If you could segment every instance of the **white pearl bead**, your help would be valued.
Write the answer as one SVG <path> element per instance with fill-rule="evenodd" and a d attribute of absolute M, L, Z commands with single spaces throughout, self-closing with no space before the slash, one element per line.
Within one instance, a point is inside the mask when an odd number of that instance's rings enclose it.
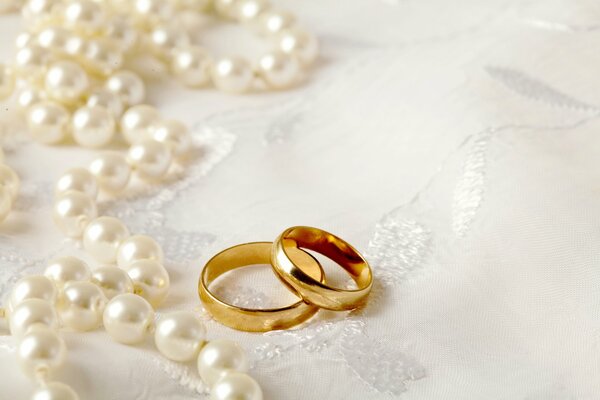
<path fill-rule="evenodd" d="M 153 29 L 150 36 L 150 40 L 153 48 L 157 55 L 162 56 L 166 55 L 174 49 L 190 45 L 190 39 L 186 32 L 178 26 L 173 23 L 168 24 L 161 24 Z"/>
<path fill-rule="evenodd" d="M 67 46 L 72 36 L 70 32 L 60 27 L 49 27 L 42 30 L 37 34 L 36 39 L 37 44 L 41 47 L 46 49 L 50 51 L 54 51 L 60 53 L 66 52 Z"/>
<path fill-rule="evenodd" d="M 56 331 L 43 326 L 35 326 L 27 333 L 20 340 L 17 347 L 17 355 L 21 365 L 26 374 L 33 377 L 40 373 L 48 373 L 61 367 L 66 357 L 66 346 L 63 340 Z"/>
<path fill-rule="evenodd" d="M 111 41 L 104 39 L 97 39 L 89 41 L 85 48 L 85 64 L 87 69 L 91 72 L 103 76 L 107 76 L 120 69 L 123 63 L 123 55 L 120 49 Z"/>
<path fill-rule="evenodd" d="M 61 232 L 68 237 L 73 238 L 77 238 L 81 237 L 85 229 L 91 220 L 97 217 L 97 207 L 95 201 L 90 197 L 84 193 L 75 191 L 70 191 L 56 198 L 54 206 L 53 218 L 55 223 Z"/>
<path fill-rule="evenodd" d="M 49 51 L 37 45 L 28 45 L 18 50 L 15 56 L 15 61 L 14 66 L 16 71 L 21 78 L 32 81 L 37 81 L 42 78 L 46 65 L 51 61 L 51 55 Z"/>
<path fill-rule="evenodd" d="M 301 69 L 299 61 L 295 58 L 284 53 L 278 51 L 269 53 L 261 57 L 258 64 L 258 73 L 271 88 L 278 89 L 284 89 L 296 83 L 300 75 Z"/>
<path fill-rule="evenodd" d="M 110 152 L 99 155 L 90 165 L 89 170 L 95 177 L 100 187 L 104 190 L 110 193 L 115 193 L 124 189 L 128 184 L 131 174 L 131 167 L 124 156 L 119 153 L 114 152 Z"/>
<path fill-rule="evenodd" d="M 172 160 L 172 155 L 167 145 L 149 139 L 140 142 L 131 146 L 128 152 L 127 158 L 129 162 L 135 169 L 141 178 L 147 180 L 157 180 L 164 176 L 168 170 Z"/>
<path fill-rule="evenodd" d="M 60 0 L 29 0 L 22 9 L 22 13 L 28 24 L 34 27 L 39 27 L 45 24 L 56 21 L 56 12 L 61 2 Z"/>
<path fill-rule="evenodd" d="M 242 93 L 248 91 L 251 87 L 254 77 L 252 69 L 249 63 L 244 59 L 236 57 L 221 58 L 213 65 L 212 72 L 212 76 L 213 82 L 218 89 L 229 92 L 236 93 Z"/>
<path fill-rule="evenodd" d="M 41 275 L 31 275 L 20 279 L 20 280 L 14 285 L 9 298 L 9 309 L 12 310 L 26 300 L 34 298 L 46 301 L 50 304 L 54 304 L 57 296 L 57 291 L 53 282 L 45 276 Z"/>
<path fill-rule="evenodd" d="M 66 104 L 72 104 L 78 101 L 89 87 L 89 80 L 85 71 L 76 63 L 69 61 L 61 61 L 52 65 L 47 72 L 45 80 L 45 87 L 49 97 Z"/>
<path fill-rule="evenodd" d="M 297 28 L 287 29 L 280 34 L 278 40 L 280 50 L 287 54 L 298 58 L 298 59 L 304 66 L 308 66 L 316 60 L 319 50 L 318 40 L 314 35 Z"/>
<path fill-rule="evenodd" d="M 6 188 L 0 186 L 0 222 L 4 221 L 8 216 L 12 209 L 13 201 L 9 192 Z"/>
<path fill-rule="evenodd" d="M 72 281 L 66 284 L 57 302 L 57 310 L 60 318 L 64 325 L 78 331 L 89 331 L 97 328 L 102 323 L 102 315 L 105 306 L 108 301 L 100 288 L 93 283 L 89 282 L 80 282 Z"/>
<path fill-rule="evenodd" d="M 185 85 L 189 87 L 198 87 L 206 85 L 210 79 L 210 71 L 211 63 L 209 54 L 204 49 L 193 46 L 184 47 L 176 49 L 172 62 L 171 69 L 174 75 Z"/>
<path fill-rule="evenodd" d="M 105 37 L 113 41 L 120 48 L 124 51 L 127 51 L 133 47 L 137 40 L 137 32 L 127 18 L 122 16 L 118 16 L 116 17 L 112 17 L 107 23 L 104 29 L 104 33 Z"/>
<path fill-rule="evenodd" d="M 45 384 L 45 386 L 35 391 L 31 399 L 32 400 L 78 400 L 80 399 L 76 392 L 69 386 L 59 382 L 52 382 Z"/>
<path fill-rule="evenodd" d="M 270 10 L 264 12 L 258 17 L 257 22 L 257 27 L 260 33 L 264 35 L 273 35 L 278 33 L 293 26 L 295 22 L 295 16 L 289 12 Z"/>
<path fill-rule="evenodd" d="M 121 294 L 110 300 L 105 309 L 103 316 L 104 326 L 107 332 L 115 341 L 126 344 L 135 344 L 143 341 L 152 328 L 154 321 L 154 311 L 149 303 L 141 297 L 133 294 Z"/>
<path fill-rule="evenodd" d="M 85 147 L 95 148 L 104 146 L 111 141 L 115 133 L 115 121 L 113 116 L 106 108 L 99 106 L 92 107 L 86 106 L 77 110 L 72 117 L 72 131 L 74 139 L 77 143 Z"/>
<path fill-rule="evenodd" d="M 134 106 L 128 109 L 121 118 L 120 125 L 120 129 L 123 136 L 126 141 L 131 144 L 137 143 L 152 136 L 151 135 L 151 131 L 156 123 L 159 121 L 159 112 L 155 107 L 143 104 Z"/>
<path fill-rule="evenodd" d="M 45 144 L 52 144 L 57 143 L 63 140 L 68 132 L 69 120 L 70 120 L 68 111 L 64 107 L 57 103 L 50 101 L 42 101 L 30 107 L 27 114 L 27 120 L 30 133 L 35 140 Z"/>
<path fill-rule="evenodd" d="M 175 157 L 180 157 L 189 152 L 192 146 L 192 139 L 186 125 L 176 120 L 166 120 L 158 123 L 153 131 L 152 137 L 156 141 L 168 145 L 171 151 Z"/>
<path fill-rule="evenodd" d="M 230 372 L 216 382 L 214 386 L 212 386 L 210 400 L 263 400 L 263 393 L 258 383 L 252 378 L 246 374 L 238 372 Z"/>
<path fill-rule="evenodd" d="M 67 43 L 66 42 L 65 50 L 67 54 L 75 59 L 83 65 L 86 61 L 85 56 L 86 58 L 86 53 L 88 45 L 88 40 L 80 36 L 76 35 L 71 35 L 71 36 Z"/>
<path fill-rule="evenodd" d="M 17 36 L 15 40 L 15 46 L 18 50 L 19 49 L 23 48 L 31 44 L 35 37 L 35 36 L 28 32 L 22 32 L 17 35 Z"/>
<path fill-rule="evenodd" d="M 4 65 L 0 64 L 0 100 L 7 98 L 13 93 L 15 85 L 14 75 L 8 67 Z"/>
<path fill-rule="evenodd" d="M 18 176 L 11 167 L 5 164 L 0 164 L 0 187 L 4 188 L 8 192 L 10 196 L 13 201 L 17 198 L 19 192 L 20 184 L 20 180 Z"/>
<path fill-rule="evenodd" d="M 84 249 L 92 255 L 97 261 L 105 263 L 115 263 L 117 250 L 121 242 L 129 236 L 129 231 L 121 221 L 116 218 L 103 216 L 91 221 L 86 228 L 83 235 L 83 243 Z"/>
<path fill-rule="evenodd" d="M 59 323 L 58 316 L 52 304 L 45 300 L 33 298 L 21 301 L 10 313 L 9 318 L 9 323 L 11 334 L 16 337 L 20 337 L 27 333 L 34 325 L 44 325 L 55 330 L 59 328 Z"/>
<path fill-rule="evenodd" d="M 145 87 L 143 82 L 139 76 L 129 71 L 119 71 L 111 76 L 105 83 L 105 87 L 110 91 L 119 95 L 125 104 L 130 106 L 141 103 L 145 97 Z"/>
<path fill-rule="evenodd" d="M 180 311 L 167 314 L 162 316 L 157 323 L 155 334 L 155 343 L 158 350 L 168 359 L 179 362 L 186 362 L 196 358 L 205 339 L 206 335 L 206 329 L 202 320 L 195 313 L 186 311 Z"/>
<path fill-rule="evenodd" d="M 171 3 L 167 1 L 161 0 L 135 0 L 134 7 L 134 12 L 140 17 L 148 22 L 154 23 L 160 21 L 168 20 L 172 17 L 173 11 Z"/>
<path fill-rule="evenodd" d="M 162 263 L 164 255 L 161 246 L 152 238 L 145 235 L 133 235 L 123 241 L 119 247 L 117 254 L 117 265 L 122 268 L 127 268 L 135 261 L 148 259 L 149 260 L 154 260 Z"/>
<path fill-rule="evenodd" d="M 19 108 L 26 111 L 32 105 L 45 100 L 45 93 L 38 88 L 31 86 L 28 87 L 24 87 L 19 90 L 16 97 L 16 103 Z"/>
<path fill-rule="evenodd" d="M 133 284 L 126 271 L 123 270 L 114 266 L 106 266 L 104 267 L 100 267 L 93 271 L 91 281 L 99 287 L 107 298 L 111 299 L 118 295 L 126 293 L 133 293 L 134 289 Z"/>
<path fill-rule="evenodd" d="M 75 191 L 84 193 L 92 198 L 96 197 L 98 190 L 98 185 L 94 176 L 85 168 L 77 167 L 69 170 L 60 177 L 55 186 L 55 195 L 61 195 L 69 191 Z"/>
<path fill-rule="evenodd" d="M 213 0 L 213 4 L 215 9 L 220 16 L 228 18 L 232 18 L 234 14 L 234 7 L 236 3 L 237 0 Z"/>
<path fill-rule="evenodd" d="M 247 22 L 255 20 L 259 15 L 269 7 L 267 0 L 237 0 L 235 6 L 235 17 L 238 21 L 243 22 Z"/>
<path fill-rule="evenodd" d="M 134 293 L 146 299 L 152 306 L 157 307 L 166 299 L 170 288 L 170 281 L 168 272 L 160 262 L 153 260 L 139 260 L 130 264 L 126 270 L 134 285 Z"/>
<path fill-rule="evenodd" d="M 103 9 L 98 3 L 88 0 L 73 0 L 68 2 L 64 9 L 64 24 L 69 28 L 85 34 L 92 34 L 98 32 L 101 28 L 105 20 L 105 17 Z"/>
<path fill-rule="evenodd" d="M 91 107 L 98 106 L 103 107 L 109 111 L 115 119 L 119 118 L 123 112 L 124 106 L 122 101 L 120 97 L 116 94 L 103 88 L 97 88 L 92 91 L 87 100 L 87 106 Z"/>
<path fill-rule="evenodd" d="M 76 282 L 87 281 L 90 279 L 91 273 L 87 264 L 82 260 L 73 256 L 64 256 L 51 260 L 45 270 L 44 275 L 56 283 L 56 285 L 61 288 L 66 284 L 70 282 Z"/>
<path fill-rule="evenodd" d="M 244 351 L 238 343 L 228 340 L 222 339 L 218 339 L 208 342 L 202 349 L 199 355 L 197 365 L 200 376 L 207 385 L 211 387 L 223 376 L 227 373 L 233 371 L 246 372 L 249 367 L 247 357 Z"/>

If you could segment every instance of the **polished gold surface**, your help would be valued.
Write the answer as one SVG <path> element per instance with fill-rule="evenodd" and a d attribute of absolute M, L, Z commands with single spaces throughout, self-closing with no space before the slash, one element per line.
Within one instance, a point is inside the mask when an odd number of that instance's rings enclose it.
<path fill-rule="evenodd" d="M 353 309 L 364 303 L 372 287 L 372 274 L 369 264 L 357 250 L 345 241 L 334 235 L 317 228 L 298 226 L 287 229 L 274 241 L 271 257 L 271 263 L 275 272 L 285 284 L 302 297 L 306 302 L 326 309 L 339 311 Z M 354 290 L 347 290 L 331 287 L 307 274 L 303 266 L 298 264 L 292 256 L 294 251 L 300 248 L 305 248 L 319 253 L 333 260 L 345 269 L 356 283 L 358 288 Z"/>
<path fill-rule="evenodd" d="M 229 271 L 246 266 L 260 264 L 269 264 L 271 251 L 273 243 L 268 242 L 257 242 L 238 245 L 220 252 L 207 262 L 201 274 L 198 287 L 200 297 L 205 307 L 217 321 L 232 328 L 243 331 L 260 332 L 288 329 L 308 319 L 318 311 L 318 307 L 308 304 L 301 300 L 287 307 L 271 309 L 249 309 L 229 304 L 216 297 L 209 289 L 212 282 L 221 275 Z M 288 249 L 289 255 L 303 272 L 317 282 L 324 282 L 324 272 L 317 260 L 309 254 L 299 249 Z"/>

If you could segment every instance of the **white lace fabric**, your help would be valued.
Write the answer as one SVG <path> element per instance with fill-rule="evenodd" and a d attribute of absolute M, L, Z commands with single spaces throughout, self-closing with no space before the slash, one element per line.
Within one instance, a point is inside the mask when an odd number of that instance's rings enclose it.
<path fill-rule="evenodd" d="M 252 358 L 252 375 L 259 381 L 268 400 L 511 399 L 535 400 L 598 399 L 600 395 L 600 253 L 599 160 L 600 144 L 600 56 L 600 7 L 594 0 L 421 0 L 306 0 L 298 3 L 290 0 L 274 3 L 295 11 L 321 39 L 323 58 L 304 84 L 291 91 L 235 97 L 209 90 L 191 91 L 158 82 L 151 89 L 151 99 L 164 113 L 188 122 L 202 151 L 178 179 L 162 187 L 133 190 L 126 198 L 101 205 L 104 213 L 121 217 L 134 232 L 151 234 L 164 246 L 173 283 L 172 294 L 162 311 L 191 308 L 205 314 L 210 338 L 225 337 L 240 341 Z M 321 312 L 306 324 L 290 331 L 252 334 L 225 329 L 202 311 L 195 286 L 203 263 L 220 250 L 242 242 L 271 240 L 286 227 L 297 224 L 318 226 L 342 236 L 366 254 L 374 269 L 375 284 L 368 306 L 350 313 Z M 65 168 L 86 164 L 94 152 L 68 146 L 47 148 L 24 139 L 8 104 L 0 110 L 8 162 L 25 182 L 16 210 L 0 228 L 0 296 L 4 297 L 18 277 L 41 271 L 48 259 L 58 254 L 81 254 L 77 243 L 64 241 L 51 223 L 51 184 Z M 70 359 L 59 377 L 88 400 L 207 399 L 193 364 L 167 363 L 151 346 L 129 347 L 112 342 L 103 331 L 84 334 L 66 333 Z M 266 268 L 254 267 L 226 276 L 219 289 L 223 296 L 250 307 L 281 303 L 286 295 Z M 26 399 L 33 386 L 17 367 L 12 338 L 0 335 L 0 399 Z M 18 25 L 18 17 L 1 17 L 0 22 L 0 55 L 8 60 Z"/>

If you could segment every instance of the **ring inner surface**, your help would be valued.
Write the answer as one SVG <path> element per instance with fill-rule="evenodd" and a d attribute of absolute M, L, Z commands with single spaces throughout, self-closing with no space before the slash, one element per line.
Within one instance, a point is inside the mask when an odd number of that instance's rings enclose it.
<path fill-rule="evenodd" d="M 228 249 L 218 254 L 207 263 L 203 277 L 204 284 L 208 290 L 212 282 L 220 276 L 232 270 L 247 266 L 263 264 L 270 264 L 270 256 L 272 247 L 272 243 L 268 242 L 257 242 L 239 245 Z M 324 279 L 324 272 L 318 261 L 310 254 L 298 248 L 292 248 L 289 255 L 294 264 L 313 279 L 320 282 Z"/>
<path fill-rule="evenodd" d="M 317 252 L 331 259 L 345 269 L 356 283 L 359 290 L 368 286 L 372 280 L 371 271 L 366 262 L 358 252 L 351 246 L 344 241 L 331 234 L 318 229 L 299 227 L 289 231 L 283 239 L 284 250 L 290 259 L 293 249 L 304 248 Z"/>

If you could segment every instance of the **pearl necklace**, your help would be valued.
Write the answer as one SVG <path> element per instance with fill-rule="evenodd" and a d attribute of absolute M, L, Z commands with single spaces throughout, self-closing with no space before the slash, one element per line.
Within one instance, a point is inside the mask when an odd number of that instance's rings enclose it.
<path fill-rule="evenodd" d="M 126 344 L 139 344 L 152 331 L 159 352 L 171 361 L 185 362 L 197 359 L 198 374 L 211 390 L 211 400 L 237 399 L 262 400 L 262 391 L 258 383 L 245 373 L 248 369 L 247 356 L 237 343 L 221 339 L 205 342 L 206 330 L 201 319 L 193 312 L 176 312 L 162 315 L 155 324 L 155 310 L 168 295 L 170 283 L 161 247 L 152 237 L 132 234 L 118 218 L 99 216 L 96 201 L 100 193 L 115 195 L 126 189 L 133 176 L 152 184 L 165 177 L 174 164 L 183 162 L 192 145 L 188 130 L 181 122 L 162 118 L 157 109 L 145 103 L 145 84 L 138 74 L 123 69 L 127 59 L 140 53 L 151 54 L 187 87 L 202 87 L 212 82 L 217 89 L 235 93 L 266 89 L 283 89 L 295 84 L 317 57 L 318 47 L 315 37 L 296 26 L 293 14 L 272 9 L 266 0 L 133 0 L 109 0 L 102 2 L 87 0 L 28 0 L 21 10 L 30 30 L 19 35 L 16 41 L 17 52 L 12 66 L 0 66 L 0 100 L 15 93 L 16 104 L 25 114 L 30 135 L 40 143 L 53 144 L 63 141 L 70 135 L 75 142 L 83 147 L 100 148 L 111 142 L 118 130 L 129 146 L 126 156 L 116 152 L 102 153 L 85 168 L 72 168 L 61 176 L 55 186 L 54 221 L 66 238 L 81 239 L 85 251 L 103 266 L 92 271 L 83 260 L 70 256 L 53 259 L 42 274 L 24 277 L 16 283 L 0 316 L 8 318 L 11 334 L 17 339 L 17 354 L 25 372 L 39 383 L 32 400 L 79 400 L 73 389 L 63 383 L 51 381 L 51 375 L 65 360 L 66 346 L 59 333 L 61 325 L 76 331 L 90 331 L 102 325 L 113 340 Z M 274 50 L 260 57 L 255 65 L 237 55 L 213 60 L 206 50 L 192 44 L 189 33 L 172 23 L 182 16 L 211 10 L 220 17 L 243 24 L 274 43 Z M 0 221 L 7 217 L 18 194 L 20 182 L 16 173 L 6 164 L 0 147 Z M 17 7 L 19 0 L 0 0 L 0 13 Z"/>

